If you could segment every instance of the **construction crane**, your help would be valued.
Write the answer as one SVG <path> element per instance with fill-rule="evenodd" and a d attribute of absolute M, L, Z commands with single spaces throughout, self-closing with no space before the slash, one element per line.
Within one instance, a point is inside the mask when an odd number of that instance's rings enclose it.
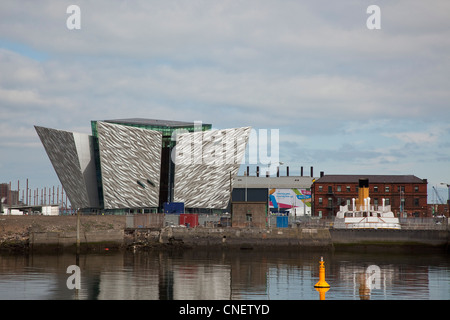
<path fill-rule="evenodd" d="M 432 187 L 440 203 L 440 204 L 444 204 L 444 202 L 437 191 L 437 190 L 434 186 Z"/>

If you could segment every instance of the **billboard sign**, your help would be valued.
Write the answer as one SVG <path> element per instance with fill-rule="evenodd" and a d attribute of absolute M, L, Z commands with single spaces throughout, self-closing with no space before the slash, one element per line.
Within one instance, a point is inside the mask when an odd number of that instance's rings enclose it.
<path fill-rule="evenodd" d="M 311 208 L 311 188 L 291 188 L 289 189 L 270 189 L 269 194 L 270 198 L 269 205 L 271 209 L 288 210 L 293 214 L 295 213 L 300 214 L 310 214 Z"/>

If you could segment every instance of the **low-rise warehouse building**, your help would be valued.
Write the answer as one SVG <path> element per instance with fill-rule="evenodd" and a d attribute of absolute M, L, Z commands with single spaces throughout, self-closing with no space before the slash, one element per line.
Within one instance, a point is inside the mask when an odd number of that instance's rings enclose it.
<path fill-rule="evenodd" d="M 243 175 L 235 178 L 232 194 L 232 226 L 259 227 L 263 227 L 274 224 L 270 222 L 270 216 L 281 215 L 300 216 L 312 214 L 311 207 L 311 187 L 314 177 L 300 176 L 266 177 L 250 176 Z"/>

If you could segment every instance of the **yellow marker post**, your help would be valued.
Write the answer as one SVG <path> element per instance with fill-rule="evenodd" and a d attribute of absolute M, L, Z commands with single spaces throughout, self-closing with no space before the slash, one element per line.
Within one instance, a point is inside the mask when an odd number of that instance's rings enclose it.
<path fill-rule="evenodd" d="M 319 280 L 314 286 L 319 293 L 320 295 L 320 300 L 325 300 L 325 293 L 329 290 L 330 286 L 325 280 L 325 268 L 324 264 L 323 257 L 321 257 L 319 271 Z"/>

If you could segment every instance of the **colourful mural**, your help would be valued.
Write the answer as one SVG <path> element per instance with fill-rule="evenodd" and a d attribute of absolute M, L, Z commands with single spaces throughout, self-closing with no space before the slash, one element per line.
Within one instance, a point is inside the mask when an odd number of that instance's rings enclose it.
<path fill-rule="evenodd" d="M 269 189 L 269 195 L 270 199 L 269 204 L 270 208 L 289 209 L 299 207 L 301 208 L 306 207 L 311 207 L 311 190 L 309 189 L 290 188 L 292 189 Z"/>

